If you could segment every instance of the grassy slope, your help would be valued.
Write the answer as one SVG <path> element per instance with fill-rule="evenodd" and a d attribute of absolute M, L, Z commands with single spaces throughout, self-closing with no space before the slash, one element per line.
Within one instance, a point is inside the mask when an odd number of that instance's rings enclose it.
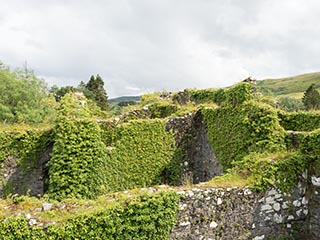
<path fill-rule="evenodd" d="M 288 96 L 301 98 L 306 90 L 310 85 L 314 83 L 315 84 L 317 89 L 320 90 L 320 72 L 314 72 L 316 73 L 311 73 L 294 76 L 290 77 L 275 79 L 268 79 L 262 80 L 257 82 L 257 86 L 261 88 L 261 89 L 264 94 L 268 94 L 268 91 L 270 91 L 269 94 L 278 95 L 286 95 Z"/>
<path fill-rule="evenodd" d="M 141 99 L 141 97 L 139 96 L 123 96 L 121 97 L 110 99 L 107 101 L 111 104 L 112 103 L 117 104 L 124 101 L 140 101 Z"/>

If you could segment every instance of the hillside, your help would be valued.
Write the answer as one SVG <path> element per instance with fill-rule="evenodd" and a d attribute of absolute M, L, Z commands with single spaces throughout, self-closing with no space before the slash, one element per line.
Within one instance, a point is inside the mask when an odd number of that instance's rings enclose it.
<path fill-rule="evenodd" d="M 261 80 L 257 81 L 257 85 L 261 90 L 261 92 L 265 95 L 286 95 L 294 97 L 299 97 L 299 98 L 303 96 L 303 93 L 311 84 L 315 84 L 319 91 L 320 87 L 320 72 L 314 72 L 316 73 L 311 73 L 294 76 L 286 77 L 287 78 L 269 79 Z"/>
<path fill-rule="evenodd" d="M 140 101 L 141 99 L 141 97 L 139 96 L 123 96 L 121 97 L 110 99 L 107 101 L 111 104 L 117 104 L 121 102 L 135 101 L 133 102 Z"/>

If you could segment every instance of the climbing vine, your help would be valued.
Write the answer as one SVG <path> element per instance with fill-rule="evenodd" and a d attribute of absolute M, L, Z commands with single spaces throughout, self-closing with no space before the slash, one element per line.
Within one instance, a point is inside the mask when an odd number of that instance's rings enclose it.
<path fill-rule="evenodd" d="M 153 239 L 157 240 L 168 239 L 170 232 L 176 221 L 176 213 L 178 209 L 178 202 L 179 198 L 177 194 L 173 192 L 160 192 L 152 194 L 142 193 L 131 199 L 126 199 L 107 204 L 103 208 L 92 211 L 87 211 L 86 214 L 71 214 L 64 221 L 49 225 L 45 228 L 37 226 L 29 227 L 27 219 L 22 217 L 12 217 L 5 220 L 1 218 L 0 225 L 0 236 L 6 236 L 5 239 L 12 240 L 20 240 L 67 239 L 121 239 L 125 240 L 130 239 Z"/>
<path fill-rule="evenodd" d="M 285 140 L 284 142 L 285 133 L 284 129 L 280 126 L 277 116 L 277 112 L 269 106 L 250 101 L 236 107 L 229 106 L 216 109 L 204 108 L 202 111 L 208 130 L 209 139 L 218 158 L 225 169 L 231 167 L 233 161 L 238 161 L 251 152 L 273 152 L 285 150 Z"/>
<path fill-rule="evenodd" d="M 90 113 L 85 106 L 80 105 L 80 101 L 73 95 L 67 94 L 61 101 L 57 123 L 55 129 L 55 140 L 52 157 L 48 164 L 49 170 L 48 193 L 52 198 L 61 199 L 68 197 L 77 197 L 92 198 L 103 192 L 104 177 L 105 171 L 104 163 L 106 156 L 106 149 L 101 139 L 100 128 L 94 119 L 89 118 Z"/>
<path fill-rule="evenodd" d="M 136 120 L 129 123 L 117 126 L 114 130 L 114 139 L 110 146 L 107 147 L 108 151 L 107 152 L 106 164 L 107 172 L 106 171 L 107 178 L 106 180 L 108 191 L 114 191 L 149 186 L 161 183 L 161 177 L 163 172 L 170 164 L 174 159 L 176 150 L 173 133 L 165 131 L 165 120 Z"/>

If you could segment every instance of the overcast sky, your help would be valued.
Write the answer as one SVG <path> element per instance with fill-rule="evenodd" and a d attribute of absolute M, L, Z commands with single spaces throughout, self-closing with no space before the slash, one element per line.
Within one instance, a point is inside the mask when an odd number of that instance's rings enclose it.
<path fill-rule="evenodd" d="M 320 71 L 320 0 L 132 0 L 0 0 L 0 60 L 14 69 L 23 66 L 24 62 L 51 86 L 55 84 L 60 86 L 71 85 L 76 86 L 81 80 L 87 82 L 91 74 L 100 74 L 105 82 L 105 87 L 109 97 L 138 94 L 162 90 L 177 91 L 186 88 L 203 88 L 228 86 L 249 76 L 259 79 L 281 77 L 310 72 Z"/>

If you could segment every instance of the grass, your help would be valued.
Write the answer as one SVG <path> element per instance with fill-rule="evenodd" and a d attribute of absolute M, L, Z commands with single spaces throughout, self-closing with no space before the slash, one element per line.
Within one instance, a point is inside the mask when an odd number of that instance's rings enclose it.
<path fill-rule="evenodd" d="M 311 84 L 315 84 L 317 89 L 320 90 L 320 72 L 314 72 L 316 73 L 311 73 L 294 76 L 290 77 L 275 79 L 267 79 L 259 81 L 257 81 L 257 85 L 261 90 L 263 94 L 280 95 L 287 95 L 293 97 L 302 97 L 303 94 L 306 90 Z"/>
<path fill-rule="evenodd" d="M 152 192 L 165 191 L 175 191 L 188 190 L 192 188 L 212 188 L 244 187 L 252 185 L 251 181 L 234 174 L 226 174 L 226 175 L 214 178 L 208 182 L 195 185 L 189 184 L 191 185 L 177 187 L 173 187 L 165 185 L 155 186 L 151 188 L 144 188 L 106 194 L 101 196 L 94 200 L 66 199 L 60 202 L 56 201 L 52 201 L 45 197 L 40 198 L 26 196 L 12 195 L 6 199 L 0 199 L 0 220 L 12 216 L 26 216 L 26 214 L 30 214 L 32 218 L 37 220 L 38 223 L 62 223 L 71 218 L 75 218 L 82 215 L 91 215 L 122 204 L 126 204 L 130 201 L 134 201 L 134 199 L 139 199 L 139 196 L 148 193 L 152 188 Z M 42 203 L 46 203 L 50 201 L 53 205 L 51 210 L 47 211 L 41 211 Z"/>
<path fill-rule="evenodd" d="M 203 183 L 200 185 L 216 188 L 221 188 L 238 187 L 242 188 L 243 187 L 253 186 L 254 184 L 254 179 L 250 178 L 251 177 L 247 178 L 243 177 L 238 174 L 234 173 L 227 173 L 226 175 L 220 176 L 215 177 L 211 180 L 205 183 Z"/>

